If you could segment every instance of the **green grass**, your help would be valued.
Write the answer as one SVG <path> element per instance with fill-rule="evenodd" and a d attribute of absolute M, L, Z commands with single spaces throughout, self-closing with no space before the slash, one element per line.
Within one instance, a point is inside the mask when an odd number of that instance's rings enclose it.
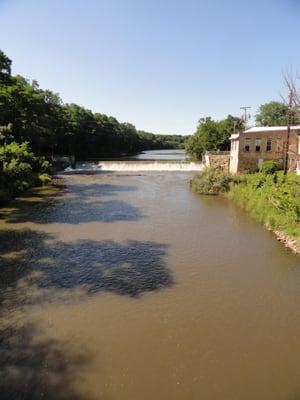
<path fill-rule="evenodd" d="M 300 178 L 293 173 L 288 173 L 285 178 L 282 171 L 266 175 L 260 172 L 253 174 L 245 174 L 241 183 L 237 185 L 233 185 L 227 195 L 231 199 L 237 204 L 243 208 L 254 218 L 274 230 L 279 230 L 300 240 Z"/>

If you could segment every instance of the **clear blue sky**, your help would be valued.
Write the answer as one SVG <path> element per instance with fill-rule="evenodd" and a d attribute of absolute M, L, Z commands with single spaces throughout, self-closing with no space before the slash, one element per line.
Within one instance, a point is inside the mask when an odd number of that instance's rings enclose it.
<path fill-rule="evenodd" d="M 254 114 L 260 104 L 278 98 L 283 89 L 282 71 L 289 67 L 300 68 L 300 0 L 184 0 L 0 0 L 0 47 L 13 61 L 13 72 L 38 81 L 43 88 L 48 88 L 59 93 L 65 102 L 75 102 L 93 110 L 115 116 L 121 121 L 132 122 L 139 128 L 157 133 L 193 133 L 200 117 L 224 118 L 227 114 L 240 115 L 240 106 L 251 106 Z"/>

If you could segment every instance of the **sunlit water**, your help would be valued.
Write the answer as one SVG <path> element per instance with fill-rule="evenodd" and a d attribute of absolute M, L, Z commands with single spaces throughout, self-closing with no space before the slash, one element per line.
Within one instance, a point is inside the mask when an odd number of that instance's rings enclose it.
<path fill-rule="evenodd" d="M 35 195 L 25 197 L 0 210 L 0 295 L 1 309 L 0 362 L 0 399 L 111 400 L 219 399 L 226 400 L 296 400 L 300 398 L 300 263 L 298 258 L 287 251 L 263 228 L 226 200 L 198 196 L 190 192 L 188 185 L 189 173 L 157 173 L 133 174 L 110 173 L 94 175 L 70 175 L 57 180 L 57 186 L 37 190 Z"/>

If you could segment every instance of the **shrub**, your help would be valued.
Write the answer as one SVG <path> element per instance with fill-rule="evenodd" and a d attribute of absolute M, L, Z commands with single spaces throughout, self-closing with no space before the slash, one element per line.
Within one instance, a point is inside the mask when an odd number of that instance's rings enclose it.
<path fill-rule="evenodd" d="M 0 201 L 5 202 L 10 198 L 33 186 L 43 184 L 49 182 L 50 177 L 48 173 L 50 166 L 49 162 L 43 157 L 36 157 L 29 149 L 29 145 L 25 142 L 20 144 L 15 142 L 1 146 L 0 147 Z"/>
<path fill-rule="evenodd" d="M 39 184 L 44 185 L 50 182 L 51 180 L 51 178 L 49 174 L 47 173 L 42 173 L 44 174 L 39 174 L 38 179 Z"/>
<path fill-rule="evenodd" d="M 268 161 L 264 161 L 259 171 L 265 175 L 271 175 L 275 173 L 279 168 L 278 163 L 272 160 Z"/>
<path fill-rule="evenodd" d="M 233 177 L 223 171 L 211 168 L 206 168 L 194 177 L 190 182 L 190 186 L 192 190 L 200 194 L 211 195 L 216 195 L 220 193 L 226 192 L 230 189 L 230 184 L 233 180 Z"/>

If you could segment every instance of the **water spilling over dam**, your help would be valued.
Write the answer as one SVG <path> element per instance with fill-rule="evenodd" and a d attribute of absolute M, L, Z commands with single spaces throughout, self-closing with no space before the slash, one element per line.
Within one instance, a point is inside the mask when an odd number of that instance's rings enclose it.
<path fill-rule="evenodd" d="M 133 160 L 127 161 L 108 161 L 86 162 L 78 162 L 75 168 L 69 167 L 65 169 L 64 173 L 69 174 L 83 173 L 90 172 L 88 173 L 109 172 L 109 171 L 116 172 L 135 172 L 158 171 L 164 172 L 173 171 L 180 172 L 180 171 L 184 172 L 201 171 L 203 168 L 203 164 L 200 162 L 184 161 L 177 161 L 173 160 L 167 161 L 161 161 L 153 160 L 155 161 L 145 160 L 137 161 Z"/>

